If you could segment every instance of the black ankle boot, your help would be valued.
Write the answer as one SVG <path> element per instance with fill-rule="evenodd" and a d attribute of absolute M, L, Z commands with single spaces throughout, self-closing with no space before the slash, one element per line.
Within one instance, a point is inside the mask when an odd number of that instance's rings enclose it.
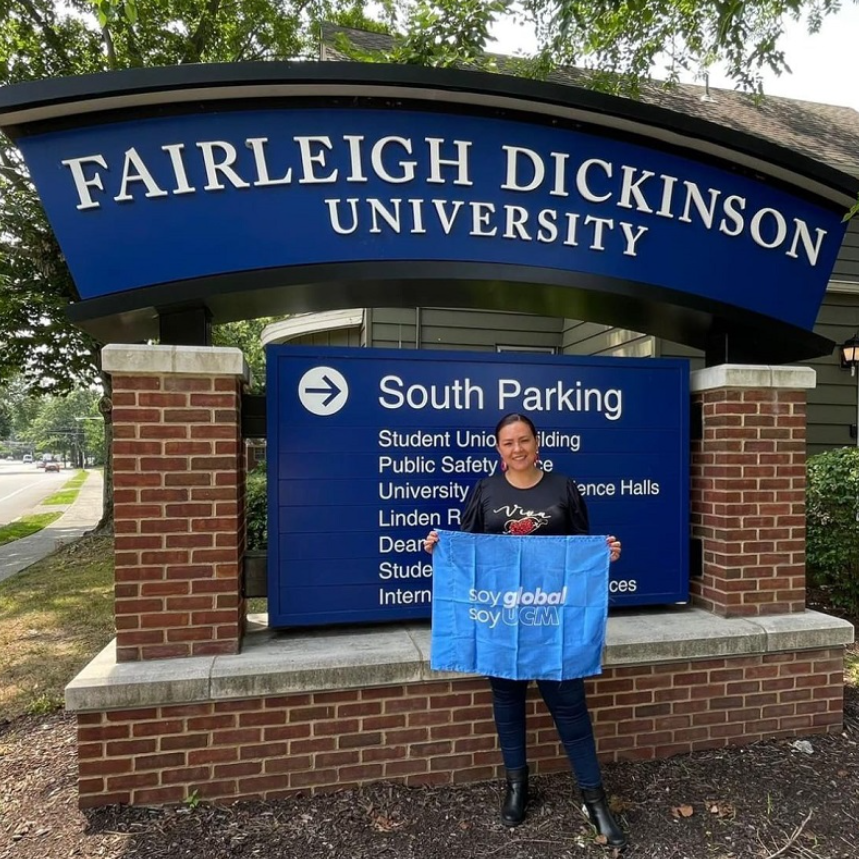
<path fill-rule="evenodd" d="M 525 810 L 528 799 L 528 779 L 529 771 L 527 766 L 516 769 L 507 769 L 506 774 L 507 789 L 501 812 L 501 822 L 507 826 L 517 826 L 523 822 L 525 815 Z"/>
<path fill-rule="evenodd" d="M 605 836 L 607 845 L 621 850 L 626 847 L 628 842 L 626 837 L 613 815 L 609 807 L 604 789 L 601 787 L 581 790 L 587 815 L 599 834 Z"/>

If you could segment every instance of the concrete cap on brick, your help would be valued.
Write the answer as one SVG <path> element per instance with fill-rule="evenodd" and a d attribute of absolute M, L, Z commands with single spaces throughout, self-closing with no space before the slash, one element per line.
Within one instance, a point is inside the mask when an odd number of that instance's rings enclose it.
<path fill-rule="evenodd" d="M 165 375 L 169 374 L 203 376 L 235 376 L 249 383 L 251 378 L 250 371 L 241 350 L 231 347 L 215 347 L 130 344 L 113 344 L 103 347 L 101 355 L 102 371 L 114 374 L 132 374 L 136 375 L 153 374 Z"/>
<path fill-rule="evenodd" d="M 66 706 L 71 711 L 85 711 L 95 709 L 126 709 L 171 704 L 182 704 L 209 700 L 210 677 L 215 657 L 210 656 L 181 659 L 117 663 L 115 639 L 101 651 L 65 689 Z"/>
<path fill-rule="evenodd" d="M 854 639 L 854 630 L 848 622 L 819 612 L 808 610 L 802 613 L 754 617 L 748 620 L 760 628 L 767 637 L 767 651 L 784 651 L 823 648 L 851 644 Z"/>
<path fill-rule="evenodd" d="M 690 389 L 692 393 L 728 388 L 807 390 L 816 388 L 816 371 L 807 367 L 723 364 L 690 372 Z"/>
<path fill-rule="evenodd" d="M 399 627 L 384 629 L 370 627 L 363 631 L 313 630 L 289 631 L 277 634 L 266 628 L 246 636 L 241 654 L 218 657 L 212 671 L 210 692 L 213 699 L 242 698 L 303 692 L 313 689 L 317 691 L 416 682 L 422 679 L 422 655 L 414 645 L 407 628 Z"/>
<path fill-rule="evenodd" d="M 615 667 L 740 655 L 764 652 L 766 643 L 766 633 L 747 619 L 733 618 L 729 619 L 721 618 L 699 609 L 679 607 L 658 612 L 637 612 L 609 618 L 603 662 L 605 667 Z"/>
<path fill-rule="evenodd" d="M 66 706 L 69 711 L 86 712 L 358 688 L 436 680 L 465 675 L 434 672 L 429 668 L 430 629 L 427 622 L 406 625 L 337 630 L 298 630 L 278 633 L 258 624 L 251 624 L 252 631 L 244 638 L 242 654 L 116 663 L 114 644 L 106 648 L 66 687 Z M 848 622 L 812 611 L 757 618 L 723 619 L 697 608 L 681 606 L 657 610 L 626 613 L 609 619 L 603 663 L 607 667 L 659 664 L 691 660 L 839 647 L 853 642 L 853 627 Z"/>

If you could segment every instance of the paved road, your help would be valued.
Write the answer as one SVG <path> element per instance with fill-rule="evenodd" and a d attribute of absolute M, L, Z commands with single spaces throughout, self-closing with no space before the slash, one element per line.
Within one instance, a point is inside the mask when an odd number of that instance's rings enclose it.
<path fill-rule="evenodd" d="M 62 516 L 46 528 L 28 537 L 0 546 L 0 582 L 21 571 L 56 550 L 62 545 L 76 540 L 98 523 L 102 510 L 103 479 L 100 471 L 91 470 L 79 493 L 76 501 L 66 509 Z M 66 480 L 71 472 L 66 472 L 62 479 Z M 59 511 L 63 507 L 55 507 Z"/>
<path fill-rule="evenodd" d="M 46 473 L 32 464 L 25 464 L 18 461 L 14 462 L 0 461 L 0 526 L 7 524 L 20 517 L 27 514 L 45 498 L 59 489 L 72 475 L 73 471 L 50 472 Z"/>

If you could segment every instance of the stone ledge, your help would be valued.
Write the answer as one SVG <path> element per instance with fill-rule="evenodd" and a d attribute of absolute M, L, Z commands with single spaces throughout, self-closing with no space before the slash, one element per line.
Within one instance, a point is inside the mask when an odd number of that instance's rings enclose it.
<path fill-rule="evenodd" d="M 250 372 L 241 350 L 233 347 L 218 347 L 124 344 L 113 344 L 103 347 L 101 355 L 102 370 L 114 374 L 171 374 L 217 376 L 234 376 L 250 383 Z"/>
<path fill-rule="evenodd" d="M 464 675 L 429 669 L 430 628 L 428 622 L 396 626 L 276 632 L 261 624 L 251 624 L 239 655 L 116 663 L 114 642 L 107 646 L 66 688 L 66 709 L 73 712 L 99 711 L 369 687 L 456 678 Z M 852 643 L 855 631 L 849 622 L 813 611 L 757 618 L 723 619 L 702 610 L 686 606 L 654 610 L 625 611 L 609 618 L 603 664 L 608 668 L 836 647 Z"/>
<path fill-rule="evenodd" d="M 755 365 L 742 365 L 725 364 L 690 372 L 690 392 L 695 393 L 727 388 L 779 389 L 796 390 L 808 390 L 816 387 L 816 370 L 806 367 Z"/>

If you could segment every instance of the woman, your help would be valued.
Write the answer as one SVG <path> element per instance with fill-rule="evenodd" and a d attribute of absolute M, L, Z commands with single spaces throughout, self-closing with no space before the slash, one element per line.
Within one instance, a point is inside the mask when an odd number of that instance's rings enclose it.
<path fill-rule="evenodd" d="M 495 430 L 496 447 L 501 459 L 501 470 L 491 477 L 480 480 L 473 489 L 463 517 L 462 530 L 470 533 L 561 535 L 585 535 L 589 533 L 587 509 L 574 481 L 562 475 L 540 470 L 536 427 L 527 416 L 510 413 L 502 418 Z M 538 688 L 552 716 L 578 782 L 590 820 L 609 846 L 623 848 L 628 841 L 609 809 L 603 786 L 582 679 L 559 681 L 537 680 Z M 506 772 L 507 789 L 501 812 L 502 824 L 516 826 L 523 822 L 528 795 L 528 769 L 525 744 L 525 701 L 529 682 L 488 677 L 492 691 L 495 721 Z M 621 543 L 610 535 L 607 539 L 612 562 L 621 555 Z M 440 537 L 434 530 L 425 538 L 424 547 L 431 554 Z"/>

